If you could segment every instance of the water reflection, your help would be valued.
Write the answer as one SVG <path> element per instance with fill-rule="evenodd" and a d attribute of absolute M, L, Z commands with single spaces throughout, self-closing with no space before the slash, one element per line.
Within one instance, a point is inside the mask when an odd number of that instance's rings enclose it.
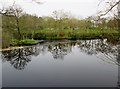
<path fill-rule="evenodd" d="M 82 52 L 84 52 L 88 54 L 89 55 L 95 55 L 100 59 L 108 63 L 109 63 L 113 64 L 118 65 L 118 87 L 117 85 L 118 89 L 120 88 L 120 43 L 119 42 L 114 40 L 113 42 L 111 41 L 109 41 L 106 39 L 103 40 L 101 39 L 98 40 L 84 40 L 79 42 L 81 43 L 77 44 L 80 46 L 78 46 Z"/>
<path fill-rule="evenodd" d="M 96 40 L 84 40 L 70 41 L 54 42 L 48 42 L 31 47 L 27 47 L 22 49 L 17 49 L 13 50 L 3 51 L 1 57 L 3 62 L 9 62 L 14 68 L 18 70 L 22 70 L 25 69 L 25 68 L 29 62 L 33 60 L 34 58 L 31 57 L 42 55 L 48 54 L 46 53 L 52 54 L 53 59 L 63 60 L 67 59 L 64 57 L 71 53 L 76 48 L 81 51 L 81 52 L 91 56 L 93 55 L 106 62 L 111 64 L 118 65 L 118 87 L 120 87 L 120 45 L 118 41 L 114 41 L 113 43 L 110 41 L 106 39 L 98 39 Z"/>
<path fill-rule="evenodd" d="M 98 40 L 84 40 L 79 42 L 78 46 L 82 52 L 84 52 L 89 55 L 96 55 L 99 59 L 103 59 L 102 60 L 107 62 L 110 63 L 118 65 L 120 65 L 120 63 L 118 61 L 120 57 L 120 53 L 119 50 L 120 46 L 118 42 L 117 41 L 115 45 L 115 41 L 114 44 L 107 41 L 109 40 L 105 39 L 104 40 L 100 39 Z"/>
<path fill-rule="evenodd" d="M 120 65 L 120 45 L 114 42 L 114 44 L 113 44 L 109 42 L 107 42 L 107 39 L 101 40 L 103 39 L 98 39 L 100 40 L 85 40 L 73 41 L 57 42 L 51 42 L 38 45 L 32 47 L 22 48 L 24 49 L 19 49 L 4 51 L 2 53 L 2 58 L 3 62 L 7 61 L 12 65 L 13 65 L 15 69 L 21 70 L 24 69 L 28 62 L 29 63 L 31 61 L 31 57 L 34 56 L 38 56 L 40 54 L 45 54 L 46 52 L 50 52 L 52 55 L 54 59 L 59 59 L 63 60 L 66 55 L 72 52 L 72 48 L 77 47 L 81 50 L 79 51 L 86 53 L 88 55 L 95 55 L 100 59 L 109 63 L 116 64 L 116 65 Z"/>
<path fill-rule="evenodd" d="M 20 70 L 24 69 L 28 62 L 29 63 L 31 60 L 31 56 L 33 55 L 38 56 L 39 54 L 39 52 L 36 47 L 28 47 L 30 48 L 19 49 L 4 51 L 2 53 L 2 58 L 3 62 L 8 61 L 12 66 L 13 64 L 14 68 Z"/>
<path fill-rule="evenodd" d="M 49 45 L 48 47 L 48 51 L 52 53 L 54 59 L 64 59 L 64 56 L 71 52 L 72 50 L 72 45 L 71 45 L 67 43 L 65 44 L 61 44 L 60 43 L 53 45 Z"/>

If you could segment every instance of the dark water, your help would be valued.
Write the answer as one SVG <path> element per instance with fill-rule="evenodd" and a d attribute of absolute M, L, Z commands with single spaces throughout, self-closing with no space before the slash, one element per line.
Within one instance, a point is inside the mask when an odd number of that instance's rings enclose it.
<path fill-rule="evenodd" d="M 119 74 L 120 67 L 119 69 L 120 61 L 119 63 L 120 57 L 120 50 L 119 46 L 120 46 L 117 42 L 109 42 L 109 41 L 105 39 L 106 40 L 89 40 L 69 41 L 48 42 L 47 42 L 35 46 L 22 49 L 18 49 L 7 51 L 5 51 L 1 53 L 2 67 L 2 86 L 5 87 L 117 87 L 119 84 L 120 78 L 118 78 L 120 73 Z"/>

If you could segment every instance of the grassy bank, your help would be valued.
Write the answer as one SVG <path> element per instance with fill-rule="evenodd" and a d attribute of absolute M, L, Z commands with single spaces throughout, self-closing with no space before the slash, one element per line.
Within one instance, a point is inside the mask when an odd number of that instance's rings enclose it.
<path fill-rule="evenodd" d="M 61 30 L 55 30 L 46 29 L 42 30 L 36 30 L 32 31 L 32 32 L 28 30 L 29 31 L 23 31 L 22 33 L 24 37 L 24 38 L 28 38 L 31 39 L 31 38 L 39 40 L 53 40 L 68 39 L 72 40 L 81 39 L 92 39 L 105 38 L 114 37 L 112 38 L 117 38 L 119 37 L 118 30 L 108 29 L 87 29 L 83 30 L 85 29 L 75 30 L 71 30 L 67 29 Z"/>
<path fill-rule="evenodd" d="M 35 45 L 39 43 L 37 40 L 30 39 L 26 39 L 20 40 L 14 38 L 13 40 L 13 38 L 11 39 L 8 38 L 9 40 L 2 39 L 2 48 L 1 46 L 2 49 L 12 47 L 25 46 L 30 46 Z"/>
<path fill-rule="evenodd" d="M 18 46 L 16 45 L 22 46 L 20 45 L 25 46 L 30 45 L 34 45 L 38 44 L 38 41 L 36 40 L 30 39 L 26 39 L 22 40 L 12 39 L 11 44 L 11 46 Z"/>
<path fill-rule="evenodd" d="M 18 34 L 16 33 L 12 33 L 4 32 L 3 30 L 2 35 L 3 33 L 2 38 L 2 48 L 7 48 L 11 46 L 25 46 L 34 45 L 38 43 L 37 39 L 38 40 L 59 40 L 63 39 L 72 40 L 87 39 L 102 39 L 106 38 L 108 39 L 119 40 L 120 36 L 119 32 L 117 31 L 119 30 L 111 29 L 83 29 L 73 30 L 69 29 L 59 30 L 52 29 L 54 30 L 48 29 L 45 29 L 41 30 L 26 30 L 20 31 L 23 33 L 21 33 L 23 37 L 22 36 L 23 40 L 17 40 L 18 38 Z"/>

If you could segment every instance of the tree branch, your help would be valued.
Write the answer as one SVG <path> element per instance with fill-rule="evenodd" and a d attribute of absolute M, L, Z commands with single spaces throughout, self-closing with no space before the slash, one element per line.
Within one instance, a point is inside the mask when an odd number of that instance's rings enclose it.
<path fill-rule="evenodd" d="M 103 16 L 107 14 L 116 6 L 120 3 L 120 0 L 117 2 L 108 9 L 108 11 L 107 11 L 103 14 L 99 15 L 102 16 Z"/>

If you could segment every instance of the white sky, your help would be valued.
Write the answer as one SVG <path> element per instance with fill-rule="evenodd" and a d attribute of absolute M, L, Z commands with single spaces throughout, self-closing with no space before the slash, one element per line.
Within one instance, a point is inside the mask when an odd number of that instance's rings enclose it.
<path fill-rule="evenodd" d="M 16 4 L 18 5 L 19 4 L 24 10 L 25 11 L 28 13 L 33 14 L 35 14 L 39 16 L 45 16 L 52 15 L 52 12 L 56 10 L 64 10 L 66 12 L 70 12 L 74 15 L 78 17 L 85 17 L 90 16 L 96 14 L 98 6 L 98 1 L 100 0 L 40 0 L 44 3 L 40 5 L 39 5 L 35 3 L 29 3 L 32 1 L 28 0 L 16 0 Z M 4 6 L 8 6 L 9 4 L 13 2 L 13 0 L 0 0 L 0 5 Z"/>

